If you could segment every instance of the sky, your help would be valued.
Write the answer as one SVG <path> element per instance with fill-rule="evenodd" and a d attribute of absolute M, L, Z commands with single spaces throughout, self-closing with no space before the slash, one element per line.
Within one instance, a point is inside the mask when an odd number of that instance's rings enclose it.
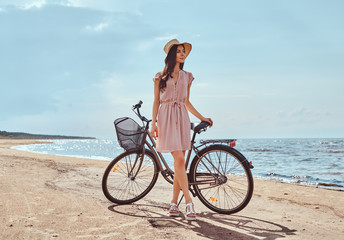
<path fill-rule="evenodd" d="M 254 0 L 232 1 L 177 0 L 173 1 L 157 0 L 0 0 L 0 130 L 44 134 L 60 134 L 115 139 L 114 120 L 119 117 L 128 116 L 139 121 L 130 108 L 141 99 L 144 103 L 141 110 L 146 117 L 151 118 L 153 98 L 153 76 L 163 69 L 165 54 L 162 47 L 171 39 L 176 38 L 182 42 L 190 42 L 193 48 L 184 65 L 185 70 L 193 73 L 195 79 L 191 87 L 190 101 L 203 116 L 212 118 L 214 125 L 201 138 L 281 138 L 344 137 L 344 26 L 344 1 L 292 0 Z M 190 114 L 191 121 L 200 121 Z"/>

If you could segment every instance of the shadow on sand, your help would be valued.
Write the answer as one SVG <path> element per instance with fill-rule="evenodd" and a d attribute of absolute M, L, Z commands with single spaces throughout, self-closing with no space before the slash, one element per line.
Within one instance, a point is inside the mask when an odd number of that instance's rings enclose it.
<path fill-rule="evenodd" d="M 272 239 L 285 238 L 292 235 L 296 235 L 296 230 L 290 229 L 283 225 L 261 219 L 248 217 L 235 214 L 233 215 L 226 215 L 210 212 L 205 212 L 197 214 L 197 221 L 189 221 L 185 220 L 184 216 L 181 212 L 179 217 L 169 217 L 167 214 L 168 206 L 160 206 L 155 204 L 142 204 L 120 205 L 112 205 L 107 208 L 111 211 L 120 214 L 133 217 L 146 218 L 149 223 L 155 228 L 186 228 L 195 232 L 199 236 L 205 237 L 211 239 Z"/>

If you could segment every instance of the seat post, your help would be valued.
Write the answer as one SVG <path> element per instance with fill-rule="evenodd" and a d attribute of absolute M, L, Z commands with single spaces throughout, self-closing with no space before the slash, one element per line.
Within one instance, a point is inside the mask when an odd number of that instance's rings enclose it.
<path fill-rule="evenodd" d="M 194 141 L 196 136 L 196 132 L 194 130 L 193 135 L 191 140 L 191 144 L 194 144 Z"/>

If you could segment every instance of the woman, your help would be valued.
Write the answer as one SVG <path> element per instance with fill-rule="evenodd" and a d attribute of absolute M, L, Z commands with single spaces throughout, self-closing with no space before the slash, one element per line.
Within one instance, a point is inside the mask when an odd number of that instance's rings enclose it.
<path fill-rule="evenodd" d="M 169 212 L 169 216 L 179 216 L 179 211 L 177 207 L 178 197 L 181 189 L 185 197 L 186 208 L 185 218 L 188 220 L 196 220 L 196 215 L 193 204 L 188 189 L 188 181 L 185 166 L 185 151 L 191 148 L 190 139 L 190 121 L 188 111 L 200 120 L 209 122 L 211 127 L 213 123 L 211 119 L 203 117 L 193 106 L 189 100 L 191 84 L 194 78 L 192 74 L 183 70 L 185 58 L 189 55 L 192 47 L 190 43 L 180 43 L 177 39 L 173 39 L 164 46 L 164 50 L 167 55 L 165 59 L 165 67 L 163 71 L 156 74 L 154 79 L 154 98 L 152 114 L 152 125 L 150 135 L 157 140 L 157 151 L 162 152 L 171 152 L 174 159 L 174 170 L 175 172 L 173 184 L 173 195 Z"/>

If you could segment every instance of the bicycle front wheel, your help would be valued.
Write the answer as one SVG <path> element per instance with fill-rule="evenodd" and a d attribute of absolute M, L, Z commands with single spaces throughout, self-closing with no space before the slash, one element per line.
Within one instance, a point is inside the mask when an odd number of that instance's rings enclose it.
<path fill-rule="evenodd" d="M 191 165 L 190 170 L 192 182 L 195 182 L 194 189 L 196 194 L 203 204 L 213 211 L 224 214 L 230 214 L 235 213 L 243 209 L 249 202 L 253 193 L 253 180 L 251 172 L 246 159 L 236 150 L 224 145 L 212 145 L 200 151 L 199 158 L 196 156 Z"/>
<path fill-rule="evenodd" d="M 112 202 L 119 204 L 128 204 L 136 201 L 144 197 L 153 187 L 157 181 L 158 173 L 157 165 L 153 153 L 146 149 L 143 159 L 141 161 L 142 151 L 131 151 L 123 153 L 114 159 L 105 170 L 102 181 L 102 187 L 104 195 Z"/>

